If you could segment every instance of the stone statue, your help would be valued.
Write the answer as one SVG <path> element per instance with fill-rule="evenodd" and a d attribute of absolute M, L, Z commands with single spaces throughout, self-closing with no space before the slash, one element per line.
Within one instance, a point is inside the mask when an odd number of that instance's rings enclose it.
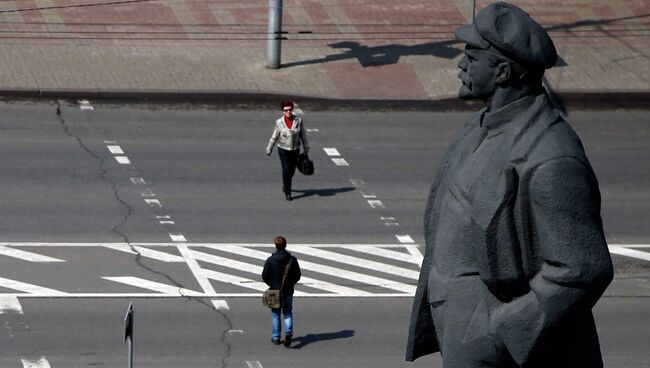
<path fill-rule="evenodd" d="M 482 100 L 486 106 L 472 117 L 454 140 L 444 157 L 430 192 L 424 221 L 426 249 L 411 317 L 406 359 L 410 361 L 440 350 L 445 368 L 510 367 L 597 368 L 603 365 L 596 328 L 591 310 L 613 278 L 613 269 L 602 226 L 598 183 L 577 135 L 550 102 L 542 83 L 544 72 L 556 64 L 557 54 L 553 42 L 545 30 L 519 7 L 498 1 L 478 12 L 474 24 L 458 27 L 455 37 L 466 43 L 464 58 L 459 62 L 460 98 Z"/>

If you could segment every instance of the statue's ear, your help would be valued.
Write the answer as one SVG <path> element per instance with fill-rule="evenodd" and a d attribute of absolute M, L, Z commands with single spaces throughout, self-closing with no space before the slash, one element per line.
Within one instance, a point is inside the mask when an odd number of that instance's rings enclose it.
<path fill-rule="evenodd" d="M 508 61 L 501 61 L 503 62 L 499 62 L 496 66 L 496 81 L 498 84 L 502 84 L 507 82 L 513 75 L 513 68 L 512 64 Z"/>

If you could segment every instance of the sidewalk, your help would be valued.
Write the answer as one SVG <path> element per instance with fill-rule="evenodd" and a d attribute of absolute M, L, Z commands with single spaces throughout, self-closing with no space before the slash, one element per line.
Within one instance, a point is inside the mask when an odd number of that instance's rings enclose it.
<path fill-rule="evenodd" d="M 266 69 L 266 35 L 268 3 L 264 0 L 14 0 L 0 2 L 0 94 L 30 96 L 42 95 L 80 98 L 117 97 L 220 98 L 258 98 L 288 95 L 320 99 L 425 102 L 455 100 L 459 85 L 456 66 L 464 46 L 453 40 L 453 31 L 472 17 L 472 0 L 403 0 L 399 2 L 383 0 L 284 0 L 283 21 L 287 39 L 282 44 L 282 69 Z M 547 1 L 512 1 L 523 8 L 548 29 L 556 44 L 561 60 L 547 75 L 547 86 L 562 97 L 609 100 L 616 97 L 650 103 L 650 2 L 643 0 L 567 0 Z M 492 2 L 478 0 L 479 8 Z"/>

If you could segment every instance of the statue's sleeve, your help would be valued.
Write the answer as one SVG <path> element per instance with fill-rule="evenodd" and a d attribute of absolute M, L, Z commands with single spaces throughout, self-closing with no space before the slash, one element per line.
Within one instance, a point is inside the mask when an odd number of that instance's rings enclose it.
<path fill-rule="evenodd" d="M 604 236 L 600 214 L 600 196 L 597 181 L 589 165 L 573 157 L 563 157 L 544 162 L 533 170 L 527 183 L 522 183 L 518 200 L 523 201 L 522 207 L 527 213 L 523 214 L 529 227 L 530 243 L 525 247 L 535 254 L 523 255 L 527 257 L 535 257 L 532 261 L 539 271 L 529 280 L 530 289 L 528 293 L 505 304 L 496 310 L 492 318 L 493 327 L 518 364 L 522 364 L 545 352 L 558 337 L 554 334 L 562 324 L 562 319 L 583 313 L 588 313 L 611 281 L 613 274 L 611 259 Z"/>

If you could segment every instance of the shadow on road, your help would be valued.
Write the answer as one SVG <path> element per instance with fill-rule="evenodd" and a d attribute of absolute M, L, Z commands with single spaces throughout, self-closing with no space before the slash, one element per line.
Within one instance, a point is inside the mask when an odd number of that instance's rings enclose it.
<path fill-rule="evenodd" d="M 337 339 L 345 338 L 349 338 L 354 336 L 355 332 L 354 330 L 342 330 L 337 332 L 320 333 L 314 334 L 308 334 L 303 336 L 295 337 L 293 340 L 296 344 L 290 347 L 293 349 L 300 349 L 305 346 L 312 343 Z"/>
<path fill-rule="evenodd" d="M 452 59 L 461 53 L 463 49 L 451 46 L 459 43 L 459 41 L 451 40 L 445 41 L 433 42 L 409 46 L 396 44 L 390 44 L 378 46 L 367 46 L 357 42 L 349 41 L 345 41 L 329 44 L 332 49 L 346 50 L 340 53 L 329 55 L 321 58 L 291 62 L 282 65 L 283 69 L 293 67 L 352 59 L 357 59 L 363 67 L 373 67 L 398 63 L 401 57 L 405 56 L 422 55 L 429 55 L 437 57 Z"/>
<path fill-rule="evenodd" d="M 315 189 L 301 190 L 297 190 L 295 189 L 291 191 L 294 192 L 300 193 L 300 194 L 293 196 L 293 200 L 313 196 L 329 197 L 341 193 L 350 192 L 356 189 L 353 187 L 344 187 L 342 188 Z"/>

